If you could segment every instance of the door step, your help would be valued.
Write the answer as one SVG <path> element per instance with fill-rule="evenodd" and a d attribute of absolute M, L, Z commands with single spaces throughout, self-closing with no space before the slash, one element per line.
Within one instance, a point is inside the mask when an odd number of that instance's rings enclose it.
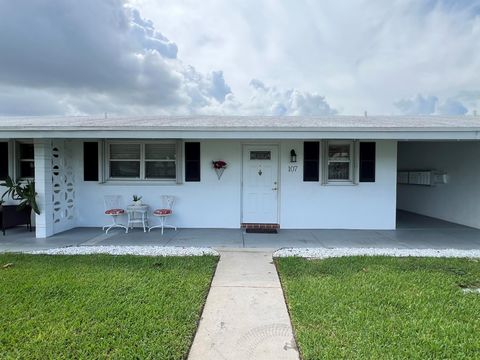
<path fill-rule="evenodd" d="M 254 223 L 242 223 L 240 227 L 246 229 L 246 233 L 271 233 L 275 234 L 280 227 L 280 225 L 278 224 L 255 223 Z"/>

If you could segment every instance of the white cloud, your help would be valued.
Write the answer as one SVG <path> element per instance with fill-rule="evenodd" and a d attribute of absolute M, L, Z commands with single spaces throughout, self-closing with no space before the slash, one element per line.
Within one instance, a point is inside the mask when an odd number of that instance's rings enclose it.
<path fill-rule="evenodd" d="M 106 0 L 102 1 L 88 0 L 79 1 L 69 0 L 58 0 L 54 1 L 40 0 L 30 1 L 21 0 L 13 2 L 5 1 L 2 5 L 2 22 L 0 22 L 0 45 L 2 52 L 0 59 L 0 82 L 5 86 L 34 88 L 71 95 L 72 99 L 78 96 L 90 96 L 94 98 L 106 95 L 123 104 L 129 103 L 149 105 L 154 104 L 165 106 L 181 104 L 186 101 L 181 95 L 182 75 L 171 59 L 176 53 L 176 46 L 160 34 L 154 31 L 148 22 L 142 23 L 139 19 L 137 13 L 124 5 L 121 0 Z"/>
<path fill-rule="evenodd" d="M 333 0 L 317 2 L 307 0 L 271 1 L 245 0 L 241 2 L 213 0 L 196 1 L 116 0 L 0 0 L 2 19 L 0 23 L 0 91 L 9 96 L 0 100 L 0 114 L 92 113 L 181 114 L 194 113 L 311 115 L 341 113 L 418 113 L 459 114 L 472 111 L 480 105 L 480 92 L 477 75 L 480 71 L 480 0 L 462 1 L 444 0 L 414 1 L 352 0 L 347 4 Z M 432 97 L 409 98 L 415 93 L 436 95 Z"/>
<path fill-rule="evenodd" d="M 62 102 L 62 98 L 61 94 L 56 94 L 39 89 L 22 87 L 4 86 L 0 86 L 0 115 L 42 115 L 61 114 L 68 113 L 68 106 Z"/>
<path fill-rule="evenodd" d="M 454 99 L 448 98 L 437 106 L 437 113 L 444 115 L 465 115 L 468 111 L 468 109 L 459 101 Z"/>
<path fill-rule="evenodd" d="M 0 101 L 0 113 L 5 115 L 18 114 L 86 114 L 107 112 L 118 114 L 134 113 L 139 114 L 161 113 L 165 114 L 254 112 L 283 113 L 293 113 L 312 112 L 329 107 L 321 97 L 307 93 L 293 92 L 282 93 L 273 88 L 264 94 L 256 94 L 253 103 L 246 105 L 235 101 L 230 87 L 226 82 L 222 71 L 199 72 L 193 66 L 185 65 L 177 56 L 178 46 L 157 30 L 153 22 L 143 18 L 138 10 L 121 0 L 54 0 L 19 0 L 14 3 L 5 1 L 1 4 L 4 21 L 0 22 L 0 85 L 2 91 L 9 94 Z"/>
<path fill-rule="evenodd" d="M 308 0 L 250 0 L 234 1 L 204 0 L 200 2 L 193 0 L 163 0 L 161 7 L 156 0 L 134 0 L 136 5 L 148 14 L 179 46 L 183 59 L 194 64 L 202 72 L 212 67 L 222 69 L 237 98 L 246 101 L 250 96 L 249 79 L 256 78 L 285 89 L 294 88 L 324 94 L 331 105 L 346 114 L 363 114 L 364 109 L 373 114 L 400 113 L 394 103 L 398 99 L 407 98 L 417 93 L 434 94 L 440 98 L 455 98 L 463 91 L 478 92 L 480 68 L 480 0 L 430 0 L 426 1 L 410 0 L 393 1 L 375 0 L 353 0 L 346 2 L 335 0 L 312 1 Z M 473 103 L 479 103 L 478 95 Z"/>
<path fill-rule="evenodd" d="M 272 115 L 331 115 L 336 114 L 336 110 L 331 108 L 323 96 L 317 94 L 291 89 L 283 90 L 276 87 L 270 87 L 266 85 L 258 79 L 254 79 L 249 83 L 253 91 L 250 100 L 243 104 L 242 112 L 251 114 Z"/>
<path fill-rule="evenodd" d="M 416 96 L 416 97 L 398 100 L 395 104 L 403 114 L 410 115 L 430 115 L 434 113 L 438 100 L 437 96 L 430 96 L 424 97 L 420 94 Z"/>
<path fill-rule="evenodd" d="M 415 97 L 398 100 L 395 104 L 402 113 L 406 115 L 465 115 L 468 111 L 468 110 L 461 101 L 452 98 L 448 98 L 440 102 L 437 96 L 427 96 L 425 97 L 419 94 Z"/>
<path fill-rule="evenodd" d="M 0 47 L 2 51 L 0 58 L 0 84 L 5 92 L 8 88 L 10 102 L 0 108 L 2 114 L 27 114 L 35 113 L 36 106 L 31 106 L 41 93 L 44 100 L 54 99 L 55 106 L 46 105 L 37 112 L 70 113 L 96 113 L 108 110 L 115 113 L 188 112 L 200 107 L 223 101 L 230 89 L 225 82 L 221 71 L 214 71 L 206 75 L 196 72 L 194 68 L 183 64 L 177 57 L 178 47 L 157 30 L 151 21 L 143 19 L 138 11 L 119 0 L 83 0 L 31 1 L 21 0 L 17 2 L 2 2 L 2 21 L 0 25 Z"/>
<path fill-rule="evenodd" d="M 140 51 L 146 49 L 155 50 L 162 55 L 168 58 L 176 59 L 178 50 L 177 45 L 169 40 L 162 34 L 156 30 L 152 21 L 147 19 L 142 18 L 138 10 L 134 8 L 129 7 L 125 9 L 130 18 L 130 33 L 134 39 L 132 41 L 142 44 Z"/>
<path fill-rule="evenodd" d="M 200 114 L 220 114 L 227 115 L 231 114 L 252 115 L 275 116 L 308 116 L 333 115 L 338 112 L 327 103 L 324 97 L 317 94 L 301 91 L 294 89 L 280 89 L 276 87 L 271 87 L 266 85 L 261 81 L 257 79 L 252 79 L 250 83 L 250 98 L 245 101 L 241 101 L 235 97 L 233 93 L 228 93 L 223 102 L 209 105 L 197 110 Z"/>

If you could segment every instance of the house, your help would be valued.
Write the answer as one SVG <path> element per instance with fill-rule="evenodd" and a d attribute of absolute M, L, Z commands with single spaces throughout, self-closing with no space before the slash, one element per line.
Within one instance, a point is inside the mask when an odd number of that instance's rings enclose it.
<path fill-rule="evenodd" d="M 448 117 L 344 116 L 319 117 L 188 116 L 184 117 L 152 116 L 148 117 L 13 117 L 0 119 L 0 179 L 9 175 L 16 179 L 35 179 L 41 213 L 35 216 L 36 236 L 42 238 L 75 227 L 100 227 L 109 221 L 104 214 L 103 196 L 109 194 L 121 194 L 127 205 L 133 194 L 142 195 L 145 203 L 158 208 L 160 194 L 176 195 L 175 215 L 171 220 L 179 227 L 204 228 L 236 228 L 259 225 L 290 229 L 396 229 L 396 209 L 402 209 L 480 229 L 480 118 L 475 116 Z M 222 174 L 214 169 L 212 161 L 225 161 L 227 165 Z"/>

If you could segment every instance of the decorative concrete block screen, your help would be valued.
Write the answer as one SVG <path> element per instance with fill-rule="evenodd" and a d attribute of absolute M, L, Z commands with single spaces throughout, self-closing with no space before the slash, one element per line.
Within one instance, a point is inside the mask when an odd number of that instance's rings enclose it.
<path fill-rule="evenodd" d="M 56 233 L 70 229 L 75 226 L 75 195 L 74 182 L 73 159 L 69 143 L 62 140 L 54 140 L 52 143 L 52 186 L 53 208 L 53 219 L 54 233 Z"/>

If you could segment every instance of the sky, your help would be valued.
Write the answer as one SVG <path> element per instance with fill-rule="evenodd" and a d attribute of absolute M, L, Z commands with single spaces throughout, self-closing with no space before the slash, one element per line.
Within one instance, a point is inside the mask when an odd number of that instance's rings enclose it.
<path fill-rule="evenodd" d="M 352 0 L 346 1 L 316 0 L 161 0 L 0 0 L 0 116 L 22 115 L 188 115 L 363 115 L 365 111 L 373 115 L 468 115 L 480 109 L 480 0 Z"/>

